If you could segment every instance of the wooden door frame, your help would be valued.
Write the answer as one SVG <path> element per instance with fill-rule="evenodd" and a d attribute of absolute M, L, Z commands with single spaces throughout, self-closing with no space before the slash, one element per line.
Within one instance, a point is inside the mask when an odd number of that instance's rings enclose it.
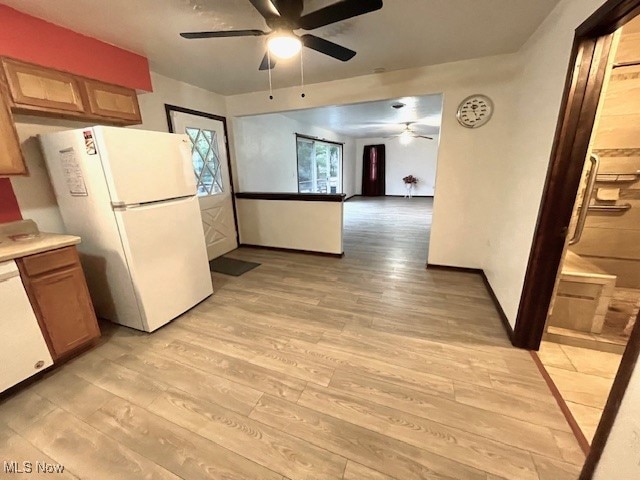
<path fill-rule="evenodd" d="M 613 33 L 640 13 L 640 0 L 608 0 L 577 29 L 547 176 L 514 331 L 513 342 L 514 346 L 538 351 L 543 334 L 573 210 L 589 145 L 604 82 Z M 640 314 L 626 349 L 579 480 L 588 480 L 592 478 L 603 452 L 640 352 Z"/>
<path fill-rule="evenodd" d="M 230 192 L 234 218 L 234 222 L 236 233 L 236 240 L 238 245 L 240 245 L 238 218 L 235 200 L 234 180 L 230 154 L 230 149 L 228 131 L 226 117 L 210 113 L 177 106 L 169 104 L 165 104 L 165 111 L 169 133 L 176 133 L 171 115 L 171 112 L 176 112 L 188 114 L 214 120 L 219 121 L 223 124 L 224 138 L 230 184 L 231 192 Z"/>

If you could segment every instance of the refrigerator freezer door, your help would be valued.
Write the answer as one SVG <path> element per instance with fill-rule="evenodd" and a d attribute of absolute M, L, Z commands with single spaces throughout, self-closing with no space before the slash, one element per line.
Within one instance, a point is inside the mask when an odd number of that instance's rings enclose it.
<path fill-rule="evenodd" d="M 196 181 L 191 159 L 190 143 L 186 135 L 173 134 L 112 127 L 94 127 L 94 132 L 110 194 L 112 203 L 118 205 L 138 204 L 196 195 Z"/>
<path fill-rule="evenodd" d="M 146 331 L 153 331 L 180 315 L 213 293 L 210 273 L 197 197 L 188 198 L 163 202 L 115 211 L 123 242 L 130 271 Z"/>

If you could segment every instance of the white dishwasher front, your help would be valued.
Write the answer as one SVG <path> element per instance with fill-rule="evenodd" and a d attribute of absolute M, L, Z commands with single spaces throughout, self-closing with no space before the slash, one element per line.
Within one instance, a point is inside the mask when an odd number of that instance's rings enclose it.
<path fill-rule="evenodd" d="M 14 261 L 0 262 L 0 392 L 5 390 L 30 377 L 39 371 L 52 365 L 53 361 L 21 280 L 18 269 Z"/>

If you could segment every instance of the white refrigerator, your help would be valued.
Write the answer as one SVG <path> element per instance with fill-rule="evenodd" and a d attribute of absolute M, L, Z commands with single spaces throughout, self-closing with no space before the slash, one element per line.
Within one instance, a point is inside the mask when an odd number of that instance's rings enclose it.
<path fill-rule="evenodd" d="M 186 311 L 213 293 L 211 278 L 188 138 L 183 135 L 102 126 L 42 135 L 40 141 L 57 200 L 67 232 L 82 237 L 82 243 L 78 247 L 94 304 L 99 317 L 140 330 L 152 332 Z"/>

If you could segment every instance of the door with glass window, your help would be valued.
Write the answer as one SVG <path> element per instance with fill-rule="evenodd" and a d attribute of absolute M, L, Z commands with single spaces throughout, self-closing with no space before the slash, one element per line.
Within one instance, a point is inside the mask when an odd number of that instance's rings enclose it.
<path fill-rule="evenodd" d="M 208 256 L 210 260 L 236 249 L 238 245 L 233 202 L 233 195 L 227 158 L 227 148 L 224 125 L 223 121 L 198 115 L 174 110 L 170 110 L 171 119 L 175 133 L 186 133 L 191 143 L 194 174 L 196 176 L 199 202 L 205 234 Z"/>

